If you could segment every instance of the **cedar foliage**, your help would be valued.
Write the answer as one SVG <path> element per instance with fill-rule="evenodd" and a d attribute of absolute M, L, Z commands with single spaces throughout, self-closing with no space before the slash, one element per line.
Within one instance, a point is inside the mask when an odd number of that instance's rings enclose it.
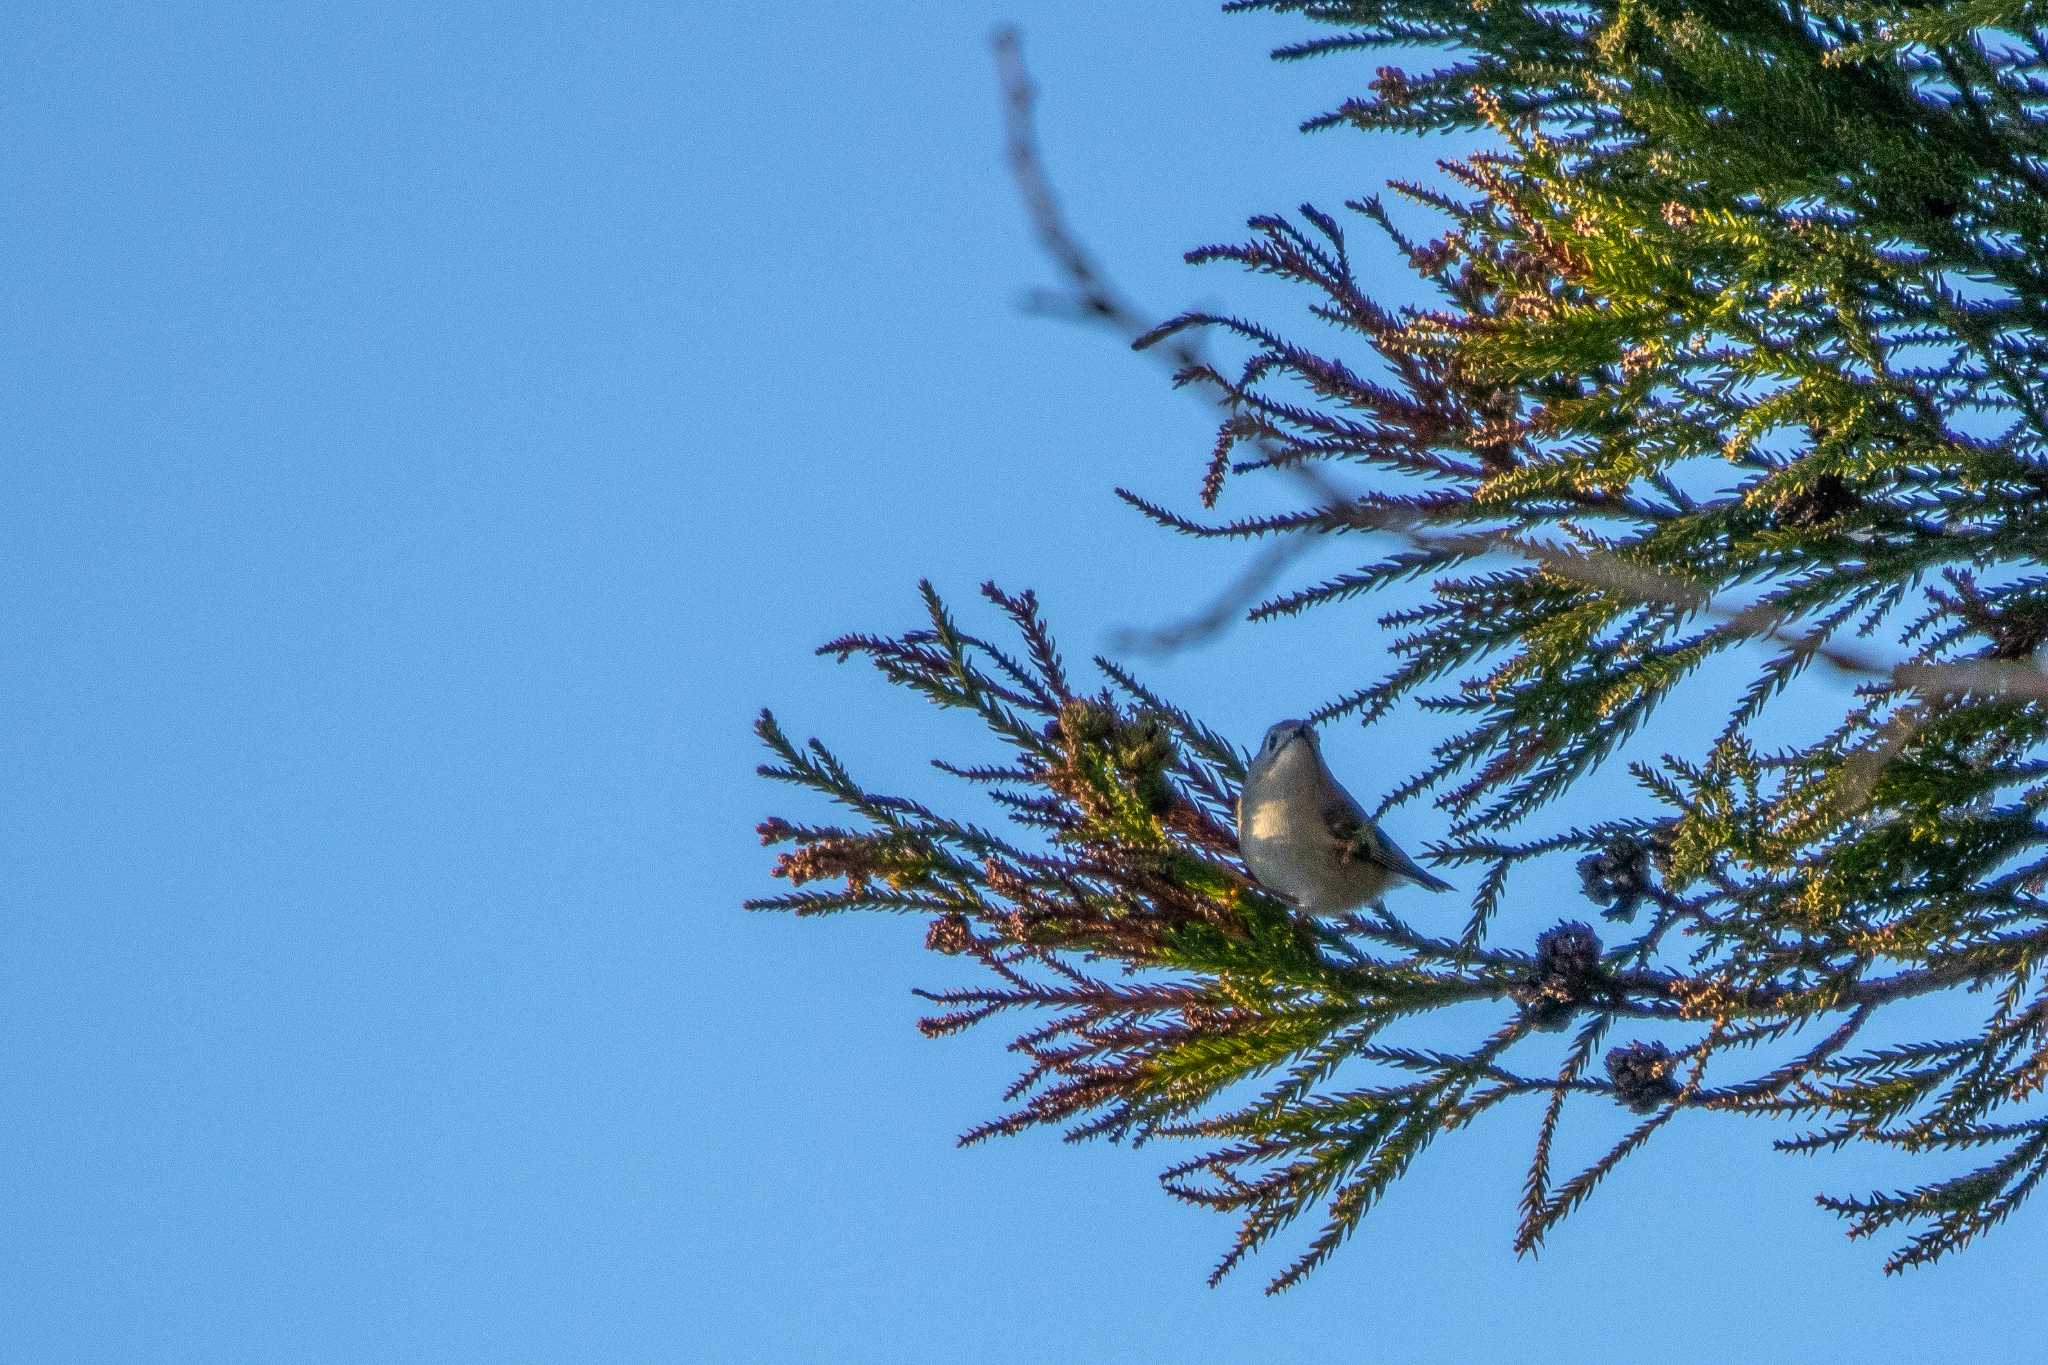
<path fill-rule="evenodd" d="M 2048 385 L 2048 35 L 2026 5 L 1815 1 L 1236 0 L 1336 27 L 1277 53 L 1285 59 L 1396 49 L 1363 94 L 1306 127 L 1491 132 L 1494 150 L 1441 164 L 1443 183 L 1390 185 L 1441 228 L 1426 241 L 1404 234 L 1379 198 L 1250 219 L 1247 237 L 1189 254 L 1297 283 L 1319 323 L 1313 343 L 1249 318 L 1195 312 L 1160 325 L 1140 345 L 1203 330 L 1241 342 L 1245 363 L 1182 369 L 1227 407 L 1199 495 L 1212 508 L 1239 478 L 1283 479 L 1306 499 L 1289 514 L 1211 523 L 1126 492 L 1125 498 L 1176 533 L 1227 540 L 1351 535 L 1367 548 L 1356 570 L 1260 602 L 1253 618 L 1365 603 L 1420 581 L 1422 603 L 1380 613 L 1396 664 L 1315 715 L 1369 726 L 1410 705 L 1451 718 L 1451 734 L 1385 804 L 1427 798 L 1447 821 L 1431 861 L 1478 871 L 1471 919 L 1458 937 L 1431 936 L 1389 912 L 1312 922 L 1251 882 L 1236 859 L 1231 816 L 1244 753 L 1108 659 L 1096 691 L 1074 682 L 1031 595 L 983 589 L 1015 642 L 968 632 L 928 586 L 925 625 L 898 636 L 847 635 L 823 648 L 982 722 L 1014 756 L 997 767 L 938 766 L 995 799 L 1006 831 L 862 787 L 821 743 L 795 744 L 764 711 L 765 774 L 837 800 L 847 825 L 762 824 L 792 891 L 750 904 L 805 915 L 867 908 L 930 915 L 929 948 L 979 963 L 985 984 L 931 993 L 935 1036 L 1000 1016 L 1026 1018 L 1006 1107 L 965 1141 L 1049 1123 L 1077 1136 L 1198 1143 L 1163 1179 L 1172 1194 L 1239 1220 L 1217 1278 L 1301 1217 L 1315 1230 L 1270 1286 L 1285 1289 L 1327 1258 L 1436 1137 L 1528 1095 L 1535 1124 L 1515 1245 L 1529 1251 L 1620 1162 L 1687 1109 L 1772 1117 L 1793 1153 L 1872 1143 L 1920 1155 L 1925 1184 L 1819 1201 L 1858 1235 L 1902 1236 L 1888 1270 L 1934 1260 L 2006 1219 L 2048 1172 L 2048 1018 L 2043 679 L 2032 658 L 2048 632 Z M 1749 677 L 1714 743 L 1629 764 L 1642 812 L 1560 830 L 1541 819 L 1710 662 Z M 1613 942 L 1570 920 L 1526 947 L 1500 941 L 1492 920 L 1523 868 L 1571 858 Z M 1763 742 L 1791 683 L 1815 666 L 1856 676 L 1854 704 L 1797 745 Z M 1430 309 L 1383 306 L 1358 279 L 1349 236 L 1371 228 L 1442 298 Z M 1550 1154 L 1567 1106 L 1630 1110 L 1625 1135 L 1583 1170 L 1553 1171 Z M 1974 1002 L 1975 1031 L 1928 1040 L 1897 1005 L 1934 994 Z M 1561 1063 L 1528 1064 L 1535 1035 L 1569 1029 Z"/>

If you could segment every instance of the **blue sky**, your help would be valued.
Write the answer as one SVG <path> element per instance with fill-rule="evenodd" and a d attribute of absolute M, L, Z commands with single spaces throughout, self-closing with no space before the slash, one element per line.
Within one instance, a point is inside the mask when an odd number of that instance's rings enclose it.
<path fill-rule="evenodd" d="M 0 1360 L 19 1361 L 1751 1360 L 2021 1358 L 2044 1237 L 2031 1216 L 1950 1264 L 1890 1282 L 1808 1197 L 1904 1173 L 1771 1155 L 1763 1127 L 1698 1120 L 1628 1164 L 1534 1262 L 1507 1249 L 1532 1114 L 1442 1142 L 1335 1262 L 1290 1296 L 1262 1298 L 1263 1262 L 1216 1292 L 1201 1283 L 1229 1229 L 1158 1192 L 1168 1152 L 1066 1147 L 1044 1133 L 959 1152 L 951 1137 L 991 1111 L 1013 1069 L 999 1033 L 925 1043 L 909 986 L 950 981 L 912 921 L 793 922 L 736 908 L 771 887 L 752 823 L 792 804 L 754 776 L 750 718 L 764 702 L 878 785 L 934 793 L 927 755 L 975 753 L 973 736 L 809 649 L 838 631 L 911 625 L 920 575 L 967 607 L 981 578 L 1038 588 L 1072 654 L 1201 604 L 1238 562 L 1147 529 L 1108 495 L 1121 482 L 1191 505 L 1209 416 L 1103 337 L 1019 314 L 1017 297 L 1048 280 L 1004 177 L 987 34 L 1017 19 L 1043 93 L 1043 138 L 1073 218 L 1132 294 L 1162 315 L 1199 301 L 1286 316 L 1286 293 L 1179 261 L 1184 248 L 1234 235 L 1245 216 L 1427 175 L 1435 147 L 1293 130 L 1369 78 L 1369 59 L 1276 66 L 1264 51 L 1299 28 L 1190 5 L 879 3 L 861 6 L 19 5 L 0 17 L 1 550 L 5 764 L 0 857 Z M 1170 693 L 1244 738 L 1367 675 L 1382 656 L 1367 614 L 1327 612 L 1144 667 Z M 1332 735 L 1339 769 L 1412 764 L 1423 734 Z M 1530 932 L 1581 907 L 1563 875 L 1510 912 Z M 1412 809 L 1390 825 L 1412 850 L 1433 832 Z"/>

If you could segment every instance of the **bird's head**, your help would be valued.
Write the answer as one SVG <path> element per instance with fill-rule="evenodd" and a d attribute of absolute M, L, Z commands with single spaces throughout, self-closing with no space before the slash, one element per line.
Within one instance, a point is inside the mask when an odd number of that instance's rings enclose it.
<path fill-rule="evenodd" d="M 1271 761 L 1297 741 L 1306 743 L 1312 751 L 1317 745 L 1316 732 L 1306 720 L 1290 719 L 1278 722 L 1268 729 L 1254 758 L 1255 762 Z"/>

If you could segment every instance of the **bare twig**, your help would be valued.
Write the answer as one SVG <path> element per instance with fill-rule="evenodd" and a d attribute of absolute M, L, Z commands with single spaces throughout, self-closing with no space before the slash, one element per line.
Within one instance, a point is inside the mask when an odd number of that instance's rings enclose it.
<path fill-rule="evenodd" d="M 1032 310 L 1102 323 L 1128 343 L 1150 330 L 1155 320 L 1134 306 L 1102 272 L 1069 225 L 1048 176 L 1038 144 L 1035 115 L 1036 91 L 1023 60 L 1021 31 L 1006 24 L 995 31 L 991 40 L 1002 91 L 1006 158 L 1035 235 L 1064 278 L 1065 293 L 1038 292 L 1029 297 Z M 1202 363 L 1202 356 L 1189 340 L 1177 339 L 1161 353 L 1176 371 Z"/>
<path fill-rule="evenodd" d="M 1036 90 L 1023 59 L 1021 32 L 1007 24 L 994 32 L 992 42 L 1003 99 L 1006 160 L 1035 235 L 1063 277 L 1063 291 L 1037 290 L 1026 298 L 1030 312 L 1105 326 L 1128 345 L 1151 329 L 1157 319 L 1137 308 L 1102 271 L 1068 223 L 1046 170 L 1037 137 L 1035 111 Z M 1173 625 L 1148 629 L 1120 627 L 1111 638 L 1118 649 L 1158 655 L 1175 652 L 1216 638 L 1238 620 L 1312 543 L 1306 534 L 1294 534 L 1276 542 L 1206 606 Z M 1203 365 L 1204 357 L 1190 339 L 1177 337 L 1155 352 L 1176 373 Z"/>
<path fill-rule="evenodd" d="M 1289 566 L 1301 558 L 1309 543 L 1306 534 L 1296 534 L 1268 544 L 1234 581 L 1212 599 L 1208 605 L 1170 625 L 1147 629 L 1121 627 L 1112 633 L 1111 644 L 1119 652 L 1167 656 L 1221 634 L 1269 591 Z"/>

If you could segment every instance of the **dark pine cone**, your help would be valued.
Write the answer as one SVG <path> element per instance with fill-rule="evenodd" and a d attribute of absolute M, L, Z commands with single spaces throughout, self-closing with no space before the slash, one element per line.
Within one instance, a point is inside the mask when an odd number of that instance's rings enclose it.
<path fill-rule="evenodd" d="M 1650 883 L 1649 846 L 1633 837 L 1624 836 L 1617 839 L 1605 849 L 1581 859 L 1577 865 L 1585 895 L 1603 907 L 1608 918 L 1625 919 L 1632 917 L 1638 902 Z"/>
<path fill-rule="evenodd" d="M 1600 968 L 1601 942 L 1591 927 L 1581 922 L 1567 920 L 1538 936 L 1535 964 L 1523 981 L 1510 989 L 1510 994 L 1523 1008 L 1526 1020 L 1539 1031 L 1563 1030 L 1577 1010 L 1604 988 L 1604 976 Z"/>
<path fill-rule="evenodd" d="M 1649 1114 L 1678 1095 L 1679 1089 L 1670 1075 L 1677 1061 L 1667 1047 L 1660 1043 L 1640 1041 L 1608 1051 L 1605 1061 L 1609 1076 L 1616 1088 L 1618 1098 L 1638 1114 Z"/>
<path fill-rule="evenodd" d="M 1815 529 L 1825 525 L 1861 504 L 1858 494 L 1840 476 L 1830 473 L 1822 475 L 1811 483 L 1781 500 L 1776 509 L 1778 526 L 1783 529 Z"/>

